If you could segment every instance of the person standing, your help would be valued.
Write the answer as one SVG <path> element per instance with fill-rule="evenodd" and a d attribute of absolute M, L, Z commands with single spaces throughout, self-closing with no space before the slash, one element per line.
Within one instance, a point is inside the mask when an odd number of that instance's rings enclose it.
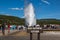
<path fill-rule="evenodd" d="M 8 24 L 8 33 L 10 33 L 10 24 Z"/>
<path fill-rule="evenodd" d="M 2 26 L 2 34 L 5 35 L 5 27 L 6 23 L 3 23 Z"/>
<path fill-rule="evenodd" d="M 18 25 L 16 25 L 16 29 L 18 29 Z"/>
<path fill-rule="evenodd" d="M 1 29 L 1 23 L 0 25 L 0 31 Z"/>

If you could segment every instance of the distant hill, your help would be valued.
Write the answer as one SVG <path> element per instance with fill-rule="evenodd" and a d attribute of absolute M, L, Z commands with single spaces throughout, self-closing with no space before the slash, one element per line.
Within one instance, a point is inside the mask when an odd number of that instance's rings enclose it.
<path fill-rule="evenodd" d="M 60 24 L 60 19 L 41 19 L 36 21 L 38 22 L 36 23 L 41 24 Z"/>
<path fill-rule="evenodd" d="M 0 16 L 0 23 L 6 22 L 8 25 L 8 23 L 11 24 L 19 24 L 17 25 L 22 24 L 20 25 L 24 24 L 24 19 L 22 18 L 17 17 L 13 16 L 1 15 Z"/>
<path fill-rule="evenodd" d="M 6 22 L 8 25 L 8 23 L 11 24 L 24 25 L 25 24 L 25 20 L 22 18 L 17 17 L 13 16 L 1 15 L 0 16 L 0 24 L 4 22 Z M 37 19 L 37 24 L 60 24 L 60 20 L 58 19 Z"/>

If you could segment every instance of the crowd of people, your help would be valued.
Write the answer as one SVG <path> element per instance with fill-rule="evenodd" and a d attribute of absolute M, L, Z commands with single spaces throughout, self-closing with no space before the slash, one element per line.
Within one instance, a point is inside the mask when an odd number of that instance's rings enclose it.
<path fill-rule="evenodd" d="M 5 35 L 5 30 L 8 30 L 8 33 L 10 33 L 10 30 L 21 30 L 21 29 L 25 30 L 26 28 L 26 26 L 22 25 L 9 25 L 11 24 L 6 25 L 6 23 L 2 23 L 4 24 L 0 24 L 0 31 L 2 31 L 2 34 Z M 33 26 L 36 27 L 43 27 L 43 29 L 57 29 L 59 26 L 60 28 L 60 26 L 52 25 L 44 25 L 42 26 L 38 24 L 38 25 Z"/>
<path fill-rule="evenodd" d="M 60 25 L 53 24 L 49 24 L 41 25 L 38 24 L 32 27 L 42 27 L 44 29 L 60 29 Z"/>
<path fill-rule="evenodd" d="M 11 29 L 12 31 L 15 30 L 21 30 L 21 29 L 25 30 L 25 27 L 22 25 L 9 25 L 11 24 L 6 25 L 6 23 L 2 23 L 4 24 L 0 24 L 0 31 L 2 31 L 2 34 L 5 35 L 5 30 L 9 30 L 8 31 L 9 34 Z"/>
<path fill-rule="evenodd" d="M 52 25 L 43 25 L 43 29 L 59 29 L 60 27 L 60 26 L 55 25 L 51 24 Z"/>

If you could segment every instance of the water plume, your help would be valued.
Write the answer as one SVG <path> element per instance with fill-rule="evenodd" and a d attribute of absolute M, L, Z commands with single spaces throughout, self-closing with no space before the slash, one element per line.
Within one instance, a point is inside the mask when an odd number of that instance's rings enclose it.
<path fill-rule="evenodd" d="M 31 3 L 27 6 L 26 6 L 24 11 L 25 15 L 25 22 L 27 23 L 24 23 L 28 26 L 32 26 L 36 25 L 36 20 L 34 10 L 32 3 Z"/>

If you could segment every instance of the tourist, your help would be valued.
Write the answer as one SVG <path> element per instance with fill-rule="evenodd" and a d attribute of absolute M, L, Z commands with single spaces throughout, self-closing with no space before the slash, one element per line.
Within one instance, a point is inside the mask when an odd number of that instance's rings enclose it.
<path fill-rule="evenodd" d="M 0 31 L 1 29 L 1 23 L 0 25 Z"/>
<path fill-rule="evenodd" d="M 5 27 L 6 23 L 3 23 L 2 26 L 2 34 L 5 35 Z"/>
<path fill-rule="evenodd" d="M 20 24 L 18 27 L 18 30 L 22 29 L 21 28 Z"/>
<path fill-rule="evenodd" d="M 18 25 L 16 25 L 16 29 L 18 29 Z"/>
<path fill-rule="evenodd" d="M 10 24 L 8 24 L 8 33 L 10 33 Z"/>

